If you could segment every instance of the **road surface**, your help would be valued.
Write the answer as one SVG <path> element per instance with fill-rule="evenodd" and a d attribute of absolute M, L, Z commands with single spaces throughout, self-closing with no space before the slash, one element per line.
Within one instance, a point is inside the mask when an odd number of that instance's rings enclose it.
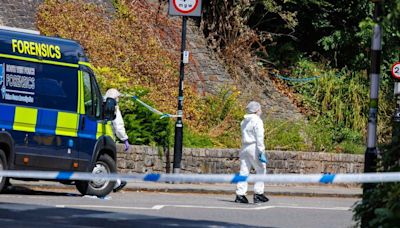
<path fill-rule="evenodd" d="M 137 192 L 124 192 L 114 193 L 103 199 L 92 197 L 83 197 L 74 191 L 67 192 L 54 190 L 44 191 L 35 191 L 19 187 L 0 195 L 0 221 L 1 227 L 129 227 L 230 227 L 322 227 L 326 228 L 333 227 L 349 227 L 353 225 L 351 208 L 359 200 L 354 198 L 328 198 L 306 197 L 271 197 L 268 203 L 256 205 L 252 203 L 248 205 L 233 203 L 234 195 L 190 194 Z"/>

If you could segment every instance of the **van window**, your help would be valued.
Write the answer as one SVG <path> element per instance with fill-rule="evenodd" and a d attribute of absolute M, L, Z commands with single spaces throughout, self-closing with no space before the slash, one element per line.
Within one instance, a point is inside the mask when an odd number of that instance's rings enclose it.
<path fill-rule="evenodd" d="M 102 117 L 101 116 L 101 113 L 102 97 L 97 86 L 97 82 L 96 84 L 94 77 L 91 77 L 92 85 L 92 90 L 94 106 L 93 108 L 94 108 L 95 117 L 98 118 Z"/>
<path fill-rule="evenodd" d="M 2 79 L 0 84 L 1 90 L 0 102 L 9 104 L 33 107 L 76 112 L 77 102 L 77 70 L 73 68 L 48 64 L 35 63 L 17 60 L 7 59 L 1 59 L 0 64 Z"/>
<path fill-rule="evenodd" d="M 84 96 L 85 112 L 87 115 L 99 118 L 101 117 L 101 112 L 102 98 L 99 92 L 99 90 L 96 83 L 95 84 L 95 79 L 87 72 L 83 71 L 84 92 Z"/>
<path fill-rule="evenodd" d="M 90 77 L 89 73 L 85 72 L 83 72 L 84 91 L 84 97 L 85 113 L 88 115 L 92 116 L 93 114 L 92 95 L 92 89 Z"/>

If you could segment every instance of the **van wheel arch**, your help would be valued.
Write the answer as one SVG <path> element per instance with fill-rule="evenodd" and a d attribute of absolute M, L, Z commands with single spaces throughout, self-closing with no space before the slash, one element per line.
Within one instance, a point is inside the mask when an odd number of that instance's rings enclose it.
<path fill-rule="evenodd" d="M 4 153 L 6 157 L 8 168 L 12 168 L 13 167 L 14 157 L 14 140 L 13 140 L 11 135 L 7 132 L 1 132 L 0 135 L 0 149 L 3 150 Z"/>
<path fill-rule="evenodd" d="M 91 180 L 93 181 L 76 181 L 76 187 L 82 195 L 94 195 L 99 197 L 103 197 L 109 194 L 113 189 L 116 181 L 114 181 Z M 116 164 L 115 160 L 112 157 L 105 153 L 99 155 L 90 172 L 103 174 L 114 173 L 117 171 Z"/>

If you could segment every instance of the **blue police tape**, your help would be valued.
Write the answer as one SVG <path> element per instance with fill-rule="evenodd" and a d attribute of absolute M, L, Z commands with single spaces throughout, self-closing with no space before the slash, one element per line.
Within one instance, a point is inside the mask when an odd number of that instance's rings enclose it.
<path fill-rule="evenodd" d="M 56 177 L 57 180 L 69 180 L 73 174 L 73 172 L 59 172 L 59 173 Z"/>
<path fill-rule="evenodd" d="M 234 183 L 243 182 L 247 180 L 248 176 L 242 176 L 239 174 L 235 174 L 235 175 L 232 180 L 231 183 Z"/>
<path fill-rule="evenodd" d="M 297 78 L 285 77 L 281 75 L 273 73 L 270 74 L 273 75 L 273 76 L 282 80 L 284 80 L 292 82 L 308 82 L 319 79 L 322 77 L 330 76 L 331 75 L 326 75 L 310 77 L 306 78 Z M 340 77 L 340 74 L 336 74 L 335 77 Z"/>
<path fill-rule="evenodd" d="M 333 183 L 334 179 L 336 175 L 334 174 L 324 174 L 321 178 L 319 182 L 322 183 L 328 184 L 329 183 Z"/>
<path fill-rule="evenodd" d="M 351 174 L 275 174 L 257 175 L 257 174 L 246 176 L 223 174 L 146 174 L 98 174 L 79 172 L 29 171 L 22 171 L 4 170 L 0 172 L 0 177 L 25 178 L 31 179 L 54 180 L 90 180 L 101 179 L 114 181 L 118 179 L 126 181 L 139 181 L 162 182 L 196 183 L 237 183 L 243 181 L 247 181 L 252 183 L 256 182 L 275 183 L 323 183 L 327 184 L 340 183 L 370 183 L 393 182 L 400 182 L 400 172 L 373 173 Z"/>
<path fill-rule="evenodd" d="M 291 78 L 282 76 L 277 74 L 271 73 L 271 74 L 277 78 L 288 81 L 297 82 L 307 82 L 315 80 L 320 78 L 321 76 L 312 77 L 308 78 Z"/>

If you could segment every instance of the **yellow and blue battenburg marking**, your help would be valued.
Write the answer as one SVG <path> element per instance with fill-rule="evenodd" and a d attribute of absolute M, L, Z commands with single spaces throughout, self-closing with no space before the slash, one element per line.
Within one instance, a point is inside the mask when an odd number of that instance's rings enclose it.
<path fill-rule="evenodd" d="M 0 127 L 1 129 L 17 131 L 41 133 L 45 134 L 54 135 L 76 137 L 92 139 L 97 139 L 104 134 L 113 137 L 110 121 L 103 127 L 103 121 L 92 120 L 80 114 L 68 112 L 64 112 L 53 110 L 31 108 L 0 104 Z M 85 126 L 82 126 L 83 122 Z"/>

